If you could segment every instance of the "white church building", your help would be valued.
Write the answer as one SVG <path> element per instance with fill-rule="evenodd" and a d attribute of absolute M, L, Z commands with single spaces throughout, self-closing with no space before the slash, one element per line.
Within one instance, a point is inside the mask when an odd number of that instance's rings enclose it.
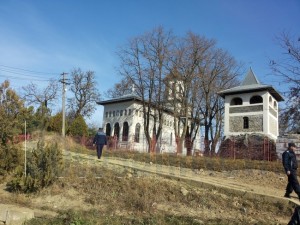
<path fill-rule="evenodd" d="M 115 145 L 111 148 L 121 148 L 143 152 L 148 152 L 148 145 L 144 131 L 142 103 L 142 99 L 133 92 L 121 97 L 100 101 L 97 104 L 104 106 L 103 115 L 103 125 L 104 131 L 109 138 L 115 141 Z M 163 114 L 163 125 L 161 134 L 157 141 L 156 150 L 157 153 L 176 153 L 177 149 L 176 140 L 174 132 L 174 118 L 170 110 L 165 110 Z M 194 147 L 192 150 L 192 154 L 195 148 L 200 148 L 200 132 L 194 142 Z M 182 154 L 185 155 L 187 151 L 186 147 L 184 146 Z M 153 121 L 150 121 L 150 127 L 153 127 Z"/>

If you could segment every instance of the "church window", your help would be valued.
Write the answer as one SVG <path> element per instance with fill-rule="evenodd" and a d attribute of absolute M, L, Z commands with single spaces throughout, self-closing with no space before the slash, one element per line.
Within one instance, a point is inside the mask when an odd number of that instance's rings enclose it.
<path fill-rule="evenodd" d="M 107 123 L 106 126 L 106 130 L 105 128 L 106 132 L 106 136 L 111 136 L 111 127 L 110 123 Z"/>
<path fill-rule="evenodd" d="M 120 129 L 119 123 L 115 123 L 114 128 L 114 136 L 118 137 L 116 138 L 119 139 Z"/>
<path fill-rule="evenodd" d="M 263 98 L 260 96 L 254 96 L 250 98 L 250 104 L 254 104 L 263 103 Z"/>
<path fill-rule="evenodd" d="M 238 97 L 234 98 L 233 98 L 230 103 L 230 105 L 242 105 L 243 103 L 242 99 Z"/>
<path fill-rule="evenodd" d="M 123 116 L 123 110 L 120 110 L 120 116 Z"/>
<path fill-rule="evenodd" d="M 243 127 L 244 129 L 248 129 L 249 127 L 249 118 L 247 117 L 243 117 Z"/>
<path fill-rule="evenodd" d="M 128 141 L 129 131 L 129 127 L 128 122 L 124 122 L 123 125 L 122 142 L 123 141 Z"/>

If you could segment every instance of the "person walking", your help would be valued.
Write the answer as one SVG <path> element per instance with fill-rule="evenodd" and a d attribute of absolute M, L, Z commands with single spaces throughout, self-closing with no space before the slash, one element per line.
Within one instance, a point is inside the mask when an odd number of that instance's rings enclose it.
<path fill-rule="evenodd" d="M 292 197 L 290 195 L 293 191 L 293 189 L 298 196 L 298 197 L 300 201 L 300 188 L 297 176 L 297 172 L 298 164 L 295 152 L 296 147 L 295 143 L 290 143 L 288 144 L 288 148 L 282 155 L 282 160 L 283 166 L 288 177 L 288 183 L 286 187 L 286 192 L 284 196 L 284 197 L 288 198 Z"/>
<path fill-rule="evenodd" d="M 107 145 L 107 139 L 105 133 L 103 132 L 103 128 L 99 128 L 98 131 L 95 136 L 93 140 L 93 146 L 97 145 L 96 146 L 97 150 L 97 155 L 98 159 L 101 159 L 102 153 L 102 152 L 104 145 Z"/>
<path fill-rule="evenodd" d="M 299 225 L 300 223 L 300 206 L 296 206 L 294 210 L 294 212 L 288 224 L 289 225 Z"/>

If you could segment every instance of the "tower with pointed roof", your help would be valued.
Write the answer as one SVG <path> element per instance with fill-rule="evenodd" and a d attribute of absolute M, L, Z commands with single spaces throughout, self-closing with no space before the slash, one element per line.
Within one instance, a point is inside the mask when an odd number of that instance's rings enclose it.
<path fill-rule="evenodd" d="M 242 85 L 221 91 L 217 94 L 224 98 L 225 102 L 224 129 L 224 134 L 226 137 L 235 136 L 243 134 L 253 134 L 253 133 L 265 135 L 274 140 L 276 140 L 279 134 L 278 121 L 278 102 L 283 101 L 283 97 L 270 85 L 261 84 L 253 72 L 251 67 L 241 84 Z"/>

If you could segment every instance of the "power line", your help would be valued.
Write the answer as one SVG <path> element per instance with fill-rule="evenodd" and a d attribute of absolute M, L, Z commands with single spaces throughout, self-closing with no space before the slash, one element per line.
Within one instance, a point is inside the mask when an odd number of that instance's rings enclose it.
<path fill-rule="evenodd" d="M 0 77 L 3 77 L 9 79 L 25 80 L 36 81 L 44 82 L 48 82 L 52 80 L 50 79 L 34 79 L 31 77 L 30 76 L 26 77 L 21 77 L 9 75 L 6 75 L 0 74 Z"/>
<path fill-rule="evenodd" d="M 48 72 L 44 72 L 31 70 L 21 68 L 8 66 L 4 65 L 1 65 L 0 63 L 0 67 L 3 67 L 12 69 L 24 71 L 37 74 L 46 74 L 53 75 L 53 73 Z M 55 74 L 59 74 L 57 73 L 56 73 Z"/>
<path fill-rule="evenodd" d="M 26 74 L 18 72 L 8 70 L 2 69 L 0 67 L 0 71 L 4 71 L 3 72 L 15 74 L 23 76 L 32 77 L 40 78 L 44 78 L 44 76 L 38 76 L 30 74 Z"/>
<path fill-rule="evenodd" d="M 0 71 L 4 72 L 1 75 L 0 73 L 0 77 L 4 77 L 8 79 L 36 81 L 39 82 L 49 82 L 53 80 L 57 80 L 57 77 L 55 77 L 54 78 L 53 73 L 30 70 L 22 68 L 8 66 L 0 64 Z M 49 75 L 52 75 L 52 77 L 49 77 Z"/>

